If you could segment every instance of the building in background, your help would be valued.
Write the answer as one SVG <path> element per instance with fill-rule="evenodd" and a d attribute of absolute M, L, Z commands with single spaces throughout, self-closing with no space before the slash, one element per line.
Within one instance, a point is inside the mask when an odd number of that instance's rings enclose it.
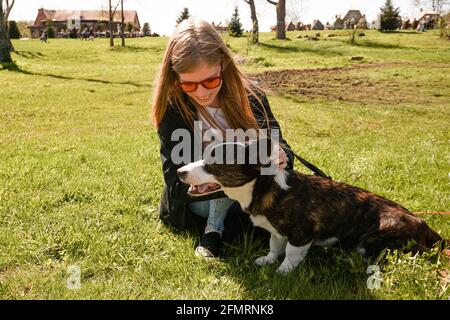
<path fill-rule="evenodd" d="M 75 29 L 77 30 L 92 29 L 96 32 L 105 32 L 109 30 L 109 14 L 108 10 L 47 10 L 43 8 L 39 9 L 33 25 L 29 26 L 32 38 L 39 38 L 43 32 L 48 27 L 48 23 L 52 25 L 56 33 L 67 32 Z M 137 11 L 133 10 L 124 10 L 125 25 L 131 24 L 133 27 L 133 31 L 139 31 L 141 28 L 138 16 Z M 121 15 L 120 10 L 116 12 L 113 18 L 113 30 L 118 33 L 120 29 Z"/>

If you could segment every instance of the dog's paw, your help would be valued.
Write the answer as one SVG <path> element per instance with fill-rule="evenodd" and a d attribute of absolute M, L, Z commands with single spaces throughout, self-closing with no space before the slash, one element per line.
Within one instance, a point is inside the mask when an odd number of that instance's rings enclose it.
<path fill-rule="evenodd" d="M 283 275 L 285 275 L 289 273 L 295 269 L 297 267 L 293 265 L 293 264 L 288 261 L 285 260 L 276 270 L 276 273 Z"/>
<path fill-rule="evenodd" d="M 268 254 L 268 255 L 260 257 L 255 260 L 255 264 L 258 266 L 263 266 L 269 264 L 271 264 L 277 261 L 277 258 L 274 256 L 270 254 Z"/>

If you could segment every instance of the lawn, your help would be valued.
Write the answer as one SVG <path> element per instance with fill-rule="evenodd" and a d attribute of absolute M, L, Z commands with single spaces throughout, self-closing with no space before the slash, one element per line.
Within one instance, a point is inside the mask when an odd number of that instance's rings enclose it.
<path fill-rule="evenodd" d="M 392 251 L 369 263 L 354 255 L 332 248 L 314 248 L 300 267 L 288 276 L 274 275 L 276 265 L 257 268 L 252 261 L 266 251 L 263 245 L 249 236 L 243 241 L 230 244 L 224 259 L 208 263 L 193 256 L 198 235 L 171 230 L 159 221 L 157 209 L 163 184 L 159 155 L 159 140 L 150 120 L 152 86 L 168 38 L 128 39 L 128 47 L 109 49 L 106 39 L 89 42 L 51 38 L 47 44 L 35 40 L 15 41 L 14 65 L 0 67 L 0 299 L 446 299 L 450 298 L 449 260 L 435 251 L 419 257 Z M 293 149 L 337 179 L 368 189 L 400 203 L 413 211 L 450 211 L 449 194 L 450 41 L 440 40 L 435 33 L 402 32 L 389 34 L 368 31 L 351 46 L 347 32 L 321 32 L 318 42 L 305 39 L 306 32 L 290 32 L 286 41 L 274 40 L 271 33 L 261 34 L 261 46 L 250 46 L 246 38 L 224 39 L 239 59 L 242 68 L 269 89 L 269 101 L 288 141 Z M 444 237 L 450 238 L 450 215 L 422 214 L 423 218 Z M 370 263 L 380 266 L 381 280 L 379 288 L 369 289 L 367 268 Z M 77 289 L 67 285 L 73 265 L 81 271 L 81 287 Z"/>

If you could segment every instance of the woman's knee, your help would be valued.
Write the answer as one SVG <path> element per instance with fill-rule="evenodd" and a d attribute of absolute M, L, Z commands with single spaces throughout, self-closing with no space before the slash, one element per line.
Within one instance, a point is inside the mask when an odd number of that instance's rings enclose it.
<path fill-rule="evenodd" d="M 189 207 L 190 211 L 196 215 L 206 218 L 209 216 L 210 200 L 204 200 L 206 201 L 201 201 L 189 203 Z"/>
<path fill-rule="evenodd" d="M 200 201 L 189 203 L 189 209 L 195 214 L 202 217 L 207 218 L 212 215 L 216 216 L 217 215 L 226 215 L 228 210 L 235 202 L 234 200 L 227 198 L 219 198 L 210 200 Z"/>
<path fill-rule="evenodd" d="M 226 214 L 228 210 L 235 201 L 231 199 L 227 198 L 217 198 L 219 199 L 215 199 L 211 200 L 209 213 L 212 214 Z"/>

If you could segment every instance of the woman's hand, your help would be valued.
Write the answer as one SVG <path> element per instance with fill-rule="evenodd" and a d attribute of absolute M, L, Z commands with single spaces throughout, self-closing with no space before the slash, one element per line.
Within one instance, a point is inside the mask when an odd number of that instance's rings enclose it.
<path fill-rule="evenodd" d="M 278 151 L 279 156 L 278 157 L 278 166 L 280 170 L 284 170 L 287 166 L 288 164 L 288 160 L 289 160 L 287 155 L 283 149 L 279 146 L 278 145 L 279 150 Z"/>

